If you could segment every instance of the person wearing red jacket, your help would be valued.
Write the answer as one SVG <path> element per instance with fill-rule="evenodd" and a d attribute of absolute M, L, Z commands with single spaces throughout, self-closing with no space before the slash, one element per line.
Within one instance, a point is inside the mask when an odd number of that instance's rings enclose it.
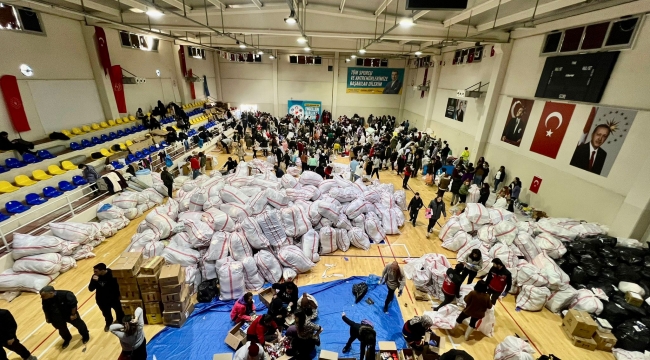
<path fill-rule="evenodd" d="M 273 320 L 272 316 L 266 313 L 265 315 L 257 317 L 251 324 L 247 330 L 247 338 L 246 340 L 252 343 L 258 343 L 263 346 L 266 341 L 272 341 L 280 337 L 279 331 L 276 324 Z"/>
<path fill-rule="evenodd" d="M 488 285 L 488 292 L 490 295 L 492 304 L 495 305 L 500 295 L 504 297 L 510 290 L 512 283 L 512 277 L 510 272 L 506 268 L 502 261 L 498 257 L 492 260 L 493 267 L 491 268 L 485 281 Z"/>
<path fill-rule="evenodd" d="M 455 298 L 460 298 L 460 289 L 463 281 L 462 272 L 464 269 L 464 263 L 457 263 L 454 269 L 448 268 L 443 282 L 442 289 L 444 296 L 444 300 L 438 307 L 434 308 L 434 311 L 437 311 L 441 308 L 453 302 Z"/>
<path fill-rule="evenodd" d="M 200 175 L 200 170 L 201 168 L 200 163 L 197 156 L 196 155 L 192 155 L 189 160 L 190 164 L 193 174 L 193 179 L 194 179 Z"/>
<path fill-rule="evenodd" d="M 230 314 L 231 320 L 237 323 L 244 321 L 249 323 L 251 320 L 251 316 L 254 315 L 256 308 L 253 299 L 253 295 L 251 292 L 247 292 L 245 295 L 238 299 L 232 309 Z"/>
<path fill-rule="evenodd" d="M 404 189 L 408 189 L 408 182 L 410 177 L 412 173 L 412 169 L 410 165 L 408 163 L 404 169 L 403 188 Z"/>

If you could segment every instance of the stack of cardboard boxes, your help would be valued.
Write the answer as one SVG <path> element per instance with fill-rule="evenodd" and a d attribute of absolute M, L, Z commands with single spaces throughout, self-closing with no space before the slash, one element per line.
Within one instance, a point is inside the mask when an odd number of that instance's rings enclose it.
<path fill-rule="evenodd" d="M 571 309 L 565 315 L 561 326 L 563 331 L 574 346 L 589 350 L 596 350 L 611 351 L 617 340 L 615 336 L 604 329 L 599 329 L 598 324 L 592 318 L 589 313 L 583 311 L 579 311 Z"/>
<path fill-rule="evenodd" d="M 156 256 L 146 260 L 141 267 L 137 279 L 141 294 L 142 299 L 144 303 L 144 308 L 148 325 L 149 324 L 162 324 L 163 322 L 161 299 L 161 294 L 159 286 L 159 277 L 165 262 L 164 257 Z"/>
<path fill-rule="evenodd" d="M 120 288 L 121 302 L 122 309 L 125 315 L 133 315 L 138 307 L 143 307 L 137 280 L 137 276 L 143 261 L 142 253 L 136 252 L 125 252 L 111 265 L 112 274 L 116 278 Z"/>
<path fill-rule="evenodd" d="M 185 282 L 185 272 L 178 263 L 173 265 L 167 265 L 163 266 L 160 272 L 159 281 L 160 292 L 164 310 L 162 314 L 163 320 L 163 324 L 168 326 L 179 327 L 183 326 L 187 319 L 194 309 L 194 304 L 191 296 L 192 290 Z"/>

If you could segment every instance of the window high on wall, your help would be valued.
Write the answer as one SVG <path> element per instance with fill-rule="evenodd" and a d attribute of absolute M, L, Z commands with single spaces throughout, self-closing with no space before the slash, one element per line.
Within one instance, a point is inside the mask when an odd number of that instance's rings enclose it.
<path fill-rule="evenodd" d="M 35 12 L 30 9 L 13 6 L 6 4 L 0 2 L 0 30 L 7 30 L 27 32 L 38 33 L 43 34 L 44 32 L 39 13 Z"/>

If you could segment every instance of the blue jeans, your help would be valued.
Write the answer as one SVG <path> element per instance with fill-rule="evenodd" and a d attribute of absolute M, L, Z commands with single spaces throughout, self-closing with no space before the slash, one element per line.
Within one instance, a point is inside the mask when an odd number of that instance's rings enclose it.
<path fill-rule="evenodd" d="M 200 170 L 193 170 L 193 179 L 197 178 L 201 173 L 200 174 Z"/>
<path fill-rule="evenodd" d="M 496 179 L 495 180 L 494 187 L 494 191 L 495 193 L 498 189 L 499 184 L 503 181 Z"/>
<path fill-rule="evenodd" d="M 479 185 L 480 186 L 482 182 L 483 178 L 483 176 L 475 175 L 473 179 L 473 184 Z"/>

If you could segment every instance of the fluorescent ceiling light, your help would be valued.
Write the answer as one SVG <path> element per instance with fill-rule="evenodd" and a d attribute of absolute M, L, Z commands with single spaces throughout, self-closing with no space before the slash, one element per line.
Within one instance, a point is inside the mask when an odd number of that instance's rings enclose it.
<path fill-rule="evenodd" d="M 284 21 L 288 24 L 294 24 L 296 23 L 296 19 L 292 17 L 288 17 L 290 18 L 285 18 Z"/>
<path fill-rule="evenodd" d="M 145 11 L 141 9 L 137 8 L 131 8 L 129 9 L 131 12 L 138 13 L 145 13 Z"/>
<path fill-rule="evenodd" d="M 308 47 L 305 47 L 304 49 L 305 51 L 309 51 L 312 50 Z"/>
<path fill-rule="evenodd" d="M 353 54 L 352 56 L 351 54 L 351 58 L 354 59 L 357 57 L 357 56 Z"/>
<path fill-rule="evenodd" d="M 415 55 L 418 56 L 422 55 L 422 52 L 421 51 L 417 51 L 416 50 Z"/>
<path fill-rule="evenodd" d="M 307 39 L 303 37 L 299 37 L 297 40 L 297 42 L 301 43 L 302 44 L 306 43 L 307 41 Z"/>
<path fill-rule="evenodd" d="M 258 50 L 258 55 L 263 55 L 264 53 L 264 52 L 260 50 L 259 52 Z"/>
<path fill-rule="evenodd" d="M 413 20 L 412 18 L 405 18 L 401 20 L 400 19 L 399 25 L 403 27 L 410 27 L 414 25 Z"/>
<path fill-rule="evenodd" d="M 273 60 L 275 58 L 273 57 L 275 56 L 271 55 L 270 54 L 269 59 Z"/>
<path fill-rule="evenodd" d="M 350 62 L 350 58 L 346 58 L 345 62 L 346 60 L 346 62 Z"/>
<path fill-rule="evenodd" d="M 147 15 L 153 18 L 158 18 L 164 15 L 162 12 L 156 9 L 148 9 L 146 12 Z"/>
<path fill-rule="evenodd" d="M 359 53 L 361 54 L 365 54 L 366 52 L 366 50 L 362 48 L 363 49 L 359 49 Z"/>
<path fill-rule="evenodd" d="M 239 47 L 243 49 L 246 48 L 246 45 L 242 43 L 241 44 L 240 42 Z"/>

